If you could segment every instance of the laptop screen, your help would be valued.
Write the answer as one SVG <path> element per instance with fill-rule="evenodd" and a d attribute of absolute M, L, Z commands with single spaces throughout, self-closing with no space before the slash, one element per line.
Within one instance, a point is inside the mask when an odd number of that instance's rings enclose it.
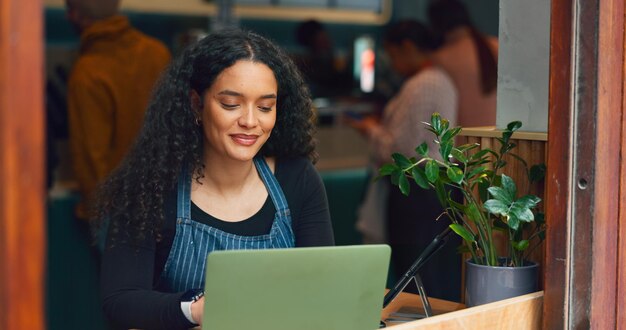
<path fill-rule="evenodd" d="M 203 329 L 290 329 L 378 329 L 380 319 L 390 255 L 390 248 L 386 245 L 359 245 L 350 246 L 257 250 L 240 250 L 218 251 L 210 253 L 207 259 Z"/>

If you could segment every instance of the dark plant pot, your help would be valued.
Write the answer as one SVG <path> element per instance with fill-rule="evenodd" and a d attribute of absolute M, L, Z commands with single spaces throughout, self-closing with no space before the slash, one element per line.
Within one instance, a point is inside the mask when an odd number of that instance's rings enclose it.
<path fill-rule="evenodd" d="M 478 265 L 469 259 L 466 263 L 465 304 L 469 307 L 480 305 L 521 295 L 531 293 L 537 291 L 538 271 L 538 264 L 531 262 L 525 262 L 529 266 L 517 267 L 506 267 Z M 501 262 L 505 259 L 501 258 Z"/>

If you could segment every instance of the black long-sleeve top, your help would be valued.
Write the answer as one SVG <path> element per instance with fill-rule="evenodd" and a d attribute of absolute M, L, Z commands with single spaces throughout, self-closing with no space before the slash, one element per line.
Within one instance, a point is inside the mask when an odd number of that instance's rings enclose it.
<path fill-rule="evenodd" d="M 159 280 L 174 240 L 177 203 L 175 190 L 168 194 L 164 205 L 165 223 L 161 241 L 156 242 L 151 236 L 142 242 L 120 242 L 104 250 L 103 254 L 101 276 L 101 290 L 105 315 L 116 325 L 126 328 L 157 329 L 185 329 L 193 326 L 182 313 L 180 302 L 183 292 L 173 293 L 161 292 Z M 296 158 L 276 161 L 275 175 L 285 195 L 291 214 L 296 247 L 319 246 L 334 245 L 334 241 L 327 199 L 322 180 L 310 161 L 304 158 Z M 275 208 L 269 196 L 261 210 L 250 218 L 239 222 L 228 222 L 217 219 L 204 212 L 192 203 L 191 208 L 192 219 L 233 234 L 255 236 L 269 233 L 274 219 Z"/>

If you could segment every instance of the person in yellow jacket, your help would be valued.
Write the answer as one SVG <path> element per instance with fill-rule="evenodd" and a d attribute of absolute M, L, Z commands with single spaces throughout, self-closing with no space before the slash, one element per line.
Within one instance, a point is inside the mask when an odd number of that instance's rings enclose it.
<path fill-rule="evenodd" d="M 79 56 L 72 70 L 68 83 L 68 104 L 69 140 L 75 177 L 78 182 L 82 199 L 76 210 L 77 217 L 87 219 L 85 206 L 96 187 L 122 160 L 142 125 L 144 113 L 154 85 L 171 58 L 170 52 L 161 42 L 142 33 L 132 27 L 127 18 L 118 14 L 119 0 L 66 0 L 68 19 L 80 34 L 80 45 Z"/>

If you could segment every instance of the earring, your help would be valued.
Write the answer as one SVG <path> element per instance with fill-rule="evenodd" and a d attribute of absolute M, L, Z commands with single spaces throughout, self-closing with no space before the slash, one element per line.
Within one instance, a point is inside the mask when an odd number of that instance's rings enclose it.
<path fill-rule="evenodd" d="M 195 118 L 195 123 L 198 127 L 199 126 L 201 125 L 201 122 L 200 118 Z"/>

